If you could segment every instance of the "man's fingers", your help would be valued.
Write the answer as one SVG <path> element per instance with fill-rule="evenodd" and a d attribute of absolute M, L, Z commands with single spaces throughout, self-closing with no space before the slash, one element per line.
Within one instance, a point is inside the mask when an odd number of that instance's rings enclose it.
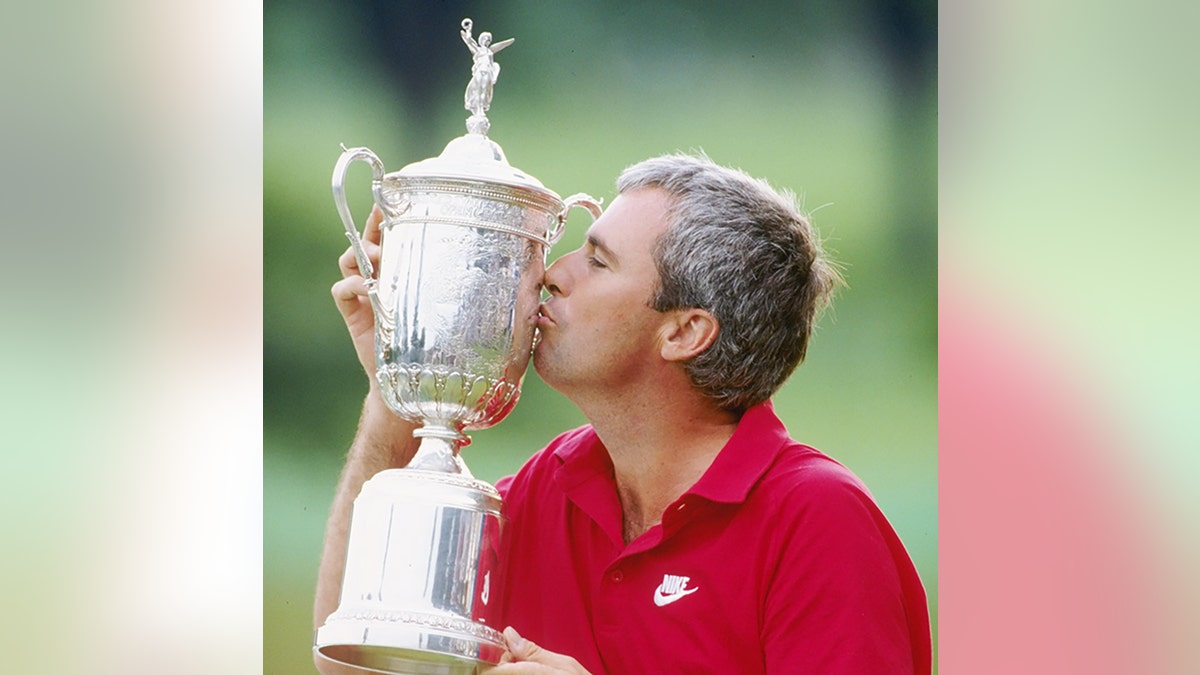
<path fill-rule="evenodd" d="M 515 660 L 521 661 L 530 659 L 539 649 L 536 645 L 520 636 L 518 632 L 510 626 L 505 628 L 503 632 L 508 652 L 512 654 Z"/>
<path fill-rule="evenodd" d="M 368 259 L 375 267 L 379 266 L 381 250 L 381 234 L 380 225 L 383 219 L 383 214 L 376 204 L 367 220 L 363 235 L 360 239 L 361 246 Z M 338 259 L 338 264 L 343 277 L 362 275 L 354 247 L 352 246 L 346 249 Z"/>
<path fill-rule="evenodd" d="M 338 259 L 339 269 L 344 277 L 355 275 L 361 275 L 362 273 L 359 269 L 357 258 L 353 247 L 348 247 Z M 379 266 L 380 248 L 378 244 L 366 241 L 362 241 L 363 250 L 367 255 L 372 264 L 377 267 Z"/>
<path fill-rule="evenodd" d="M 548 672 L 561 672 L 586 675 L 586 670 L 572 657 L 544 649 L 531 641 L 521 637 L 513 627 L 509 626 L 504 629 L 503 634 L 507 648 L 505 656 L 509 659 L 501 663 L 520 664 L 527 667 L 529 673 L 535 671 L 534 665 L 540 665 L 546 667 Z M 515 668 L 511 666 L 507 669 L 517 673 Z"/>
<path fill-rule="evenodd" d="M 535 660 L 527 660 L 517 656 L 507 650 L 496 667 L 488 671 L 489 675 L 493 673 L 497 675 L 564 675 L 563 671 L 552 665 Z"/>
<path fill-rule="evenodd" d="M 331 288 L 331 294 L 340 307 L 344 305 L 357 304 L 359 299 L 367 296 L 367 291 L 365 283 L 361 276 L 353 275 L 342 279 L 336 282 Z"/>
<path fill-rule="evenodd" d="M 363 237 L 364 240 L 375 244 L 379 244 L 381 240 L 381 231 L 380 227 L 383 220 L 383 215 L 379 206 L 375 203 L 365 225 Z"/>
<path fill-rule="evenodd" d="M 344 277 L 359 274 L 357 262 L 353 248 L 349 247 L 339 256 L 338 261 L 339 269 Z"/>

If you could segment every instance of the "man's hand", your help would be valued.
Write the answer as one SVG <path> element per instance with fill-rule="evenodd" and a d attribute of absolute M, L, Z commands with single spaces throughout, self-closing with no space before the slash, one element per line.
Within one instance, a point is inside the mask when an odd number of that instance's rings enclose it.
<path fill-rule="evenodd" d="M 573 675 L 590 675 L 575 658 L 546 650 L 519 635 L 515 629 L 508 627 L 503 632 L 508 649 L 501 659 L 500 665 L 489 671 L 489 675 L 550 675 L 556 673 L 565 673 Z"/>
<path fill-rule="evenodd" d="M 374 347 L 374 314 L 368 298 L 365 280 L 359 270 L 354 250 L 351 246 L 339 257 L 338 262 L 343 278 L 332 286 L 331 293 L 351 335 L 357 355 L 370 381 L 374 383 L 375 360 Z M 377 204 L 366 221 L 361 242 L 364 251 L 377 270 L 380 263 L 381 223 L 384 217 Z"/>

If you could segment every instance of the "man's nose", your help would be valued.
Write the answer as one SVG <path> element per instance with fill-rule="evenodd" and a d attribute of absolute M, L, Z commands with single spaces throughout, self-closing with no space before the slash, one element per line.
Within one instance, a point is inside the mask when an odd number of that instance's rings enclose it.
<path fill-rule="evenodd" d="M 568 279 L 568 275 L 566 271 L 566 260 L 574 253 L 570 253 L 561 257 L 549 266 L 545 272 L 543 282 L 545 289 L 551 296 L 564 295 L 566 283 Z"/>

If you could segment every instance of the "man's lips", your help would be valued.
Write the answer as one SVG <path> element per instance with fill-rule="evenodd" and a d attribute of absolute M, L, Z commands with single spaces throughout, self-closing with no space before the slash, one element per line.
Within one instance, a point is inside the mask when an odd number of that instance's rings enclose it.
<path fill-rule="evenodd" d="M 554 320 L 545 304 L 539 305 L 539 310 L 536 319 L 536 323 L 538 327 L 547 327 L 555 324 Z"/>

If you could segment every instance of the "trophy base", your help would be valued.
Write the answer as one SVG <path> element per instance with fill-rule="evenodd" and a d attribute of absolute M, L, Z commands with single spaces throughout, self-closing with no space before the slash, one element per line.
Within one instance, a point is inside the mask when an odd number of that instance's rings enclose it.
<path fill-rule="evenodd" d="M 371 672 L 422 675 L 474 675 L 486 672 L 498 662 L 504 651 L 502 643 L 489 639 L 463 634 L 449 634 L 419 626 L 399 625 L 387 621 L 369 622 L 331 622 L 317 630 L 315 651 L 323 658 Z"/>
<path fill-rule="evenodd" d="M 498 662 L 506 650 L 503 635 L 492 626 L 497 579 L 493 579 L 501 525 L 501 500 L 494 487 L 463 474 L 451 474 L 406 468 L 382 470 L 364 484 L 353 506 L 339 606 L 314 633 L 314 652 L 323 658 L 371 672 L 428 675 L 470 675 L 484 672 Z"/>

